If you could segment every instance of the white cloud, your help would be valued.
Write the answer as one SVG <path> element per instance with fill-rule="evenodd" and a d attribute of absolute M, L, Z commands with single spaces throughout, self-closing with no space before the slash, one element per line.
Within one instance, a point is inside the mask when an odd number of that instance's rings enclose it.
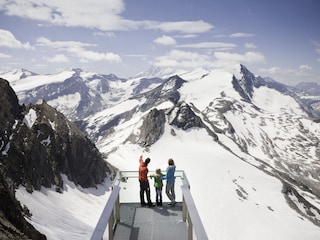
<path fill-rule="evenodd" d="M 118 55 L 110 52 L 104 53 L 96 52 L 89 50 L 85 49 L 85 47 L 96 47 L 97 45 L 95 44 L 85 43 L 73 41 L 56 41 L 54 42 L 46 38 L 42 37 L 36 40 L 39 46 L 45 46 L 53 48 L 58 50 L 59 51 L 65 51 L 71 53 L 80 59 L 81 62 L 99 61 L 103 61 L 104 60 L 110 62 L 121 62 L 121 57 Z"/>
<path fill-rule="evenodd" d="M 111 38 L 115 37 L 115 34 L 112 32 L 96 32 L 92 34 L 95 36 L 99 36 Z"/>
<path fill-rule="evenodd" d="M 152 64 L 156 66 L 165 67 L 189 68 L 195 68 L 210 64 L 208 56 L 194 52 L 183 51 L 177 50 L 171 50 L 168 54 L 163 56 L 157 57 L 153 63 Z"/>
<path fill-rule="evenodd" d="M 3 29 L 0 29 L 0 46 L 4 47 L 13 48 L 29 49 L 33 49 L 32 48 L 28 42 L 26 43 L 22 43 L 18 40 L 15 37 L 11 32 Z"/>
<path fill-rule="evenodd" d="M 237 65 L 240 64 L 249 64 L 251 65 L 265 62 L 265 58 L 261 53 L 257 52 L 251 52 L 251 51 L 243 54 L 226 52 L 215 52 L 214 55 L 215 60 L 214 58 L 213 66 L 217 68 L 223 68 L 227 69 L 232 68 Z"/>
<path fill-rule="evenodd" d="M 47 0 L 30 0 L 26 1 L 14 0 L 9 1 L 0 1 L 0 10 L 3 10 L 7 15 L 18 16 L 25 18 L 43 21 L 53 25 L 72 27 L 79 26 L 89 28 L 94 28 L 107 31 L 112 30 L 125 30 L 133 28 L 136 28 L 139 22 L 122 19 L 120 15 L 125 9 L 123 0 L 93 0 L 89 1 L 67 0 L 69 1 L 57 0 L 53 1 Z"/>
<path fill-rule="evenodd" d="M 211 48 L 218 49 L 231 49 L 236 47 L 237 45 L 233 43 L 215 42 L 199 42 L 201 43 L 197 43 L 187 44 L 179 45 L 176 47 L 185 48 L 195 48 L 199 49 L 202 48 L 206 48 L 213 49 Z"/>
<path fill-rule="evenodd" d="M 258 48 L 252 43 L 246 43 L 245 46 L 245 48 L 253 49 Z"/>
<path fill-rule="evenodd" d="M 305 65 L 301 65 L 297 68 L 301 71 L 307 71 L 312 70 L 312 67 L 306 64 Z"/>
<path fill-rule="evenodd" d="M 154 40 L 155 43 L 163 45 L 174 45 L 176 44 L 176 40 L 173 38 L 169 36 L 165 35 L 162 35 L 164 36 L 158 38 Z"/>
<path fill-rule="evenodd" d="M 11 56 L 6 54 L 0 53 L 0 58 L 11 58 Z"/>
<path fill-rule="evenodd" d="M 59 54 L 55 55 L 53 58 L 49 58 L 45 57 L 45 60 L 52 63 L 65 63 L 69 62 L 69 60 L 65 55 L 61 54 Z"/>
<path fill-rule="evenodd" d="M 164 22 L 156 24 L 154 24 L 149 28 L 154 28 L 159 29 L 165 32 L 177 32 L 193 34 L 198 33 L 202 33 L 207 32 L 214 28 L 215 27 L 211 24 L 201 20 L 197 21 L 190 21 L 170 22 Z"/>
<path fill-rule="evenodd" d="M 283 68 L 275 66 L 267 69 L 260 69 L 260 71 L 271 75 L 295 75 L 297 76 L 308 75 L 313 68 L 311 66 L 307 65 L 301 65 L 294 69 L 292 68 Z"/>
<path fill-rule="evenodd" d="M 271 67 L 267 69 L 265 69 L 263 68 L 259 70 L 261 72 L 268 75 L 274 75 L 279 74 L 283 72 L 283 70 L 279 67 L 273 66 L 275 67 Z"/>
<path fill-rule="evenodd" d="M 247 33 L 243 33 L 239 32 L 241 33 L 235 33 L 230 35 L 229 37 L 234 38 L 240 38 L 249 37 L 253 37 L 256 35 L 254 34 Z"/>
<path fill-rule="evenodd" d="M 91 51 L 80 49 L 80 51 L 74 52 L 80 59 L 81 62 L 100 61 L 116 62 L 121 62 L 121 59 L 119 55 L 110 52 L 104 53 L 102 53 Z"/>
<path fill-rule="evenodd" d="M 229 68 L 241 63 L 246 64 L 254 64 L 261 63 L 265 62 L 265 57 L 261 53 L 255 52 L 247 52 L 242 55 L 242 54 L 226 52 L 216 52 L 212 55 L 213 54 L 200 54 L 196 52 L 185 51 L 175 50 L 171 50 L 167 55 L 161 56 L 156 58 L 152 64 L 156 66 L 166 67 L 170 67 L 185 68 L 192 69 L 200 67 L 211 68 Z"/>
<path fill-rule="evenodd" d="M 195 34 L 183 34 L 181 35 L 176 35 L 173 37 L 178 38 L 183 38 L 187 39 L 190 38 L 194 38 L 198 36 Z"/>
<path fill-rule="evenodd" d="M 77 48 L 90 47 L 94 47 L 98 46 L 96 44 L 84 43 L 76 41 L 52 41 L 47 38 L 43 37 L 41 37 L 37 39 L 37 44 L 40 46 L 47 46 L 53 48 L 62 50 L 66 50 L 72 48 Z"/>
<path fill-rule="evenodd" d="M 96 29 L 104 31 L 118 31 L 135 30 L 140 28 L 151 29 L 159 29 L 165 32 L 173 32 L 188 33 L 192 34 L 197 33 L 202 33 L 211 30 L 215 26 L 201 20 L 197 21 L 162 22 L 152 21 L 136 21 L 122 18 L 121 14 L 125 9 L 125 5 L 123 0 L 94 0 L 88 1 L 70 0 L 66 1 L 60 0 L 30 0 L 26 1 L 16 0 L 11 0 L 9 1 L 0 1 L 0 11 L 3 11 L 6 15 L 16 16 L 46 22 L 49 24 L 70 27 L 83 27 L 91 29 Z"/>
<path fill-rule="evenodd" d="M 247 52 L 244 54 L 233 53 L 225 52 L 215 52 L 214 55 L 216 57 L 217 61 L 227 62 L 244 63 L 261 63 L 265 62 L 265 58 L 262 53 L 256 52 Z"/>
<path fill-rule="evenodd" d="M 297 81 L 295 82 L 300 82 L 303 80 L 300 78 L 304 78 L 308 77 L 308 79 L 312 78 L 314 76 L 312 71 L 313 69 L 312 67 L 306 64 L 305 65 L 301 65 L 296 68 L 284 68 L 276 66 L 268 68 L 269 69 L 259 69 L 259 72 L 267 76 L 269 76 L 277 80 L 278 81 L 288 82 L 289 80 L 292 82 Z"/>

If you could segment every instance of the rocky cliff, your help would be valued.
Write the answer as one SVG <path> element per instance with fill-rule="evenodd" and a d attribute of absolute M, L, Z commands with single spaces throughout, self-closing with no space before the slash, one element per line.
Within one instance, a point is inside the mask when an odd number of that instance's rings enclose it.
<path fill-rule="evenodd" d="M 55 186 L 57 191 L 61 193 L 63 184 L 61 174 L 65 174 L 74 183 L 83 187 L 92 187 L 99 183 L 103 182 L 107 175 L 108 168 L 100 153 L 92 142 L 77 128 L 75 124 L 69 121 L 59 112 L 50 106 L 44 101 L 40 101 L 36 104 L 23 105 L 19 105 L 17 97 L 7 81 L 0 78 L 1 103 L 0 108 L 0 148 L 1 152 L 0 157 L 0 196 L 1 200 L 0 209 L 0 239 L 45 239 L 45 236 L 39 233 L 29 224 L 24 220 L 22 208 L 15 198 L 14 193 L 15 188 L 22 185 L 31 193 L 35 190 L 40 190 L 42 186 L 47 187 Z"/>

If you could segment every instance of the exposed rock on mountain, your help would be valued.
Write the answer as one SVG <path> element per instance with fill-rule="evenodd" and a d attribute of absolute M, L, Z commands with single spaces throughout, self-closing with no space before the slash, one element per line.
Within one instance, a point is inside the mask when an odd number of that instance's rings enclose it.
<path fill-rule="evenodd" d="M 16 184 L 24 184 L 31 192 L 33 188 L 39 190 L 41 186 L 50 187 L 55 184 L 58 189 L 62 186 L 61 173 L 67 174 L 68 178 L 83 187 L 88 187 L 102 182 L 106 176 L 106 167 L 98 151 L 95 147 L 72 122 L 68 121 L 63 115 L 51 107 L 44 101 L 35 105 L 30 104 L 24 108 L 24 118 L 16 121 L 11 134 L 3 143 L 7 150 L 3 154 L 3 166 L 7 175 L 11 177 Z"/>
<path fill-rule="evenodd" d="M 240 65 L 240 75 L 227 75 L 231 84 L 226 87 L 221 84 L 221 90 L 219 96 L 212 94 L 208 91 L 208 101 L 206 106 L 202 111 L 197 103 L 192 101 L 200 98 L 203 103 L 202 94 L 196 90 L 198 84 L 204 82 L 208 89 L 212 86 L 220 87 L 219 83 L 214 86 L 215 73 L 195 74 L 186 75 L 186 80 L 176 76 L 170 78 L 154 89 L 135 96 L 131 98 L 131 118 L 127 115 L 127 120 L 117 121 L 117 126 L 113 125 L 118 131 L 106 135 L 98 140 L 103 147 L 110 145 L 110 149 L 118 148 L 119 144 L 112 148 L 113 142 L 105 139 L 112 139 L 124 134 L 121 125 L 126 125 L 126 130 L 132 126 L 130 140 L 140 139 L 132 142 L 150 148 L 156 141 L 161 140 L 162 135 L 168 125 L 172 125 L 171 134 L 176 137 L 175 132 L 179 129 L 188 131 L 192 128 L 205 128 L 208 134 L 223 147 L 233 152 L 235 147 L 240 149 L 247 157 L 241 157 L 242 160 L 280 179 L 286 189 L 291 189 L 285 191 L 287 200 L 296 211 L 300 212 L 299 205 L 303 205 L 309 214 L 302 213 L 305 217 L 320 226 L 320 220 L 311 213 L 319 213 L 318 205 L 311 205 L 312 199 L 316 199 L 320 196 L 319 181 L 319 167 L 317 163 L 319 159 L 319 138 L 317 137 L 318 129 L 308 117 L 306 113 L 312 113 L 308 109 L 291 90 L 283 85 L 254 76 L 248 69 Z M 107 117 L 100 121 L 95 121 L 93 127 L 99 129 L 100 122 L 106 126 L 114 120 L 109 121 Z M 113 108 L 111 116 L 113 120 L 116 111 L 117 116 L 121 116 L 121 107 L 117 111 Z M 144 115 L 142 125 L 138 120 L 139 113 Z M 228 145 L 229 139 L 233 144 L 233 148 Z M 85 129 L 91 129 L 90 123 Z M 194 86 L 185 88 L 187 84 Z M 139 131 L 134 127 L 139 125 Z M 117 143 L 122 141 L 118 138 Z M 189 101 L 191 95 L 192 102 Z"/>
<path fill-rule="evenodd" d="M 150 111 L 145 118 L 141 127 L 141 131 L 138 142 L 140 146 L 146 147 L 150 146 L 158 140 L 163 133 L 164 129 L 165 119 L 165 114 L 163 110 L 158 110 L 155 108 Z"/>
<path fill-rule="evenodd" d="M 241 65 L 240 66 L 240 71 L 242 75 L 242 77 L 241 79 L 237 79 L 234 75 L 232 83 L 236 91 L 237 90 L 239 92 L 240 96 L 244 98 L 245 100 L 250 101 L 250 100 L 252 97 L 254 89 L 254 87 L 258 87 L 264 85 L 265 85 L 265 81 L 261 78 L 259 77 L 255 77 L 245 66 Z"/>
<path fill-rule="evenodd" d="M 1 203 L 8 203 L 1 206 L 0 212 L 3 212 L 3 218 L 8 220 L 19 231 L 30 237 L 34 234 L 39 234 L 32 239 L 41 239 L 42 235 L 30 230 L 30 226 L 24 220 L 21 214 L 15 214 L 11 211 L 21 212 L 21 208 L 14 198 L 14 190 L 16 186 L 23 185 L 30 193 L 35 189 L 40 190 L 41 186 L 47 187 L 56 186 L 57 191 L 63 191 L 61 174 L 67 175 L 70 180 L 83 187 L 90 187 L 95 185 L 104 181 L 108 170 L 106 163 L 93 143 L 77 128 L 75 124 L 69 121 L 60 113 L 48 105 L 45 101 L 41 101 L 34 105 L 20 106 L 17 98 L 14 92 L 6 80 L 0 79 L 1 102 L 3 103 L 0 108 L 0 121 L 1 125 L 0 134 L 0 147 L 1 152 L 0 157 L 0 173 L 2 181 L 1 194 Z M 12 209 L 7 207 L 12 205 Z M 6 228 L 4 224 L 2 228 Z"/>
<path fill-rule="evenodd" d="M 308 87 L 298 90 L 270 79 L 256 76 L 242 65 L 230 72 L 220 69 L 209 70 L 199 69 L 170 77 L 165 80 L 152 76 L 124 80 L 113 77 L 105 80 L 105 92 L 101 96 L 101 111 L 87 103 L 85 110 L 89 114 L 84 118 L 79 118 L 78 125 L 114 165 L 127 170 L 136 168 L 136 161 L 130 161 L 131 156 L 145 151 L 156 160 L 152 162 L 162 167 L 167 163 L 163 160 L 172 154 L 180 167 L 187 171 L 194 186 L 195 200 L 204 204 L 198 206 L 208 226 L 215 225 L 217 229 L 221 226 L 220 222 L 223 218 L 223 228 L 232 222 L 239 230 L 245 216 L 247 226 L 254 224 L 261 215 L 268 220 L 259 222 L 264 234 L 270 232 L 268 222 L 273 222 L 272 231 L 286 236 L 287 231 L 277 225 L 285 223 L 285 229 L 290 229 L 292 225 L 303 228 L 301 236 L 312 227 L 317 235 L 320 224 L 320 170 L 319 163 L 320 155 L 319 144 L 320 128 L 317 120 L 319 96 L 308 95 L 306 91 L 314 92 Z M 11 107 L 7 112 L 14 112 L 16 117 L 12 117 L 3 147 L 3 153 L 7 153 L 12 148 L 6 142 L 13 142 L 17 130 L 34 141 L 41 139 L 34 147 L 26 144 L 31 150 L 36 151 L 45 159 L 47 152 L 59 145 L 59 138 L 77 150 L 66 131 L 75 127 L 70 123 L 56 124 L 60 115 L 48 109 L 48 104 L 43 102 L 35 105 Z M 53 176 L 45 181 L 40 179 L 37 173 L 36 181 L 31 177 L 30 170 L 23 172 L 23 179 L 18 181 L 29 186 L 29 191 L 42 184 L 54 184 L 61 188 L 59 177 L 53 170 L 65 171 L 69 178 L 79 184 L 82 173 L 70 174 L 74 165 L 68 161 L 58 161 L 50 171 L 42 173 Z M 74 70 L 68 73 L 80 77 L 73 80 L 92 93 L 100 94 L 97 76 L 79 71 L 78 76 Z M 56 94 L 53 101 L 62 110 L 70 98 L 66 98 L 67 91 L 62 95 Z M 202 197 L 203 177 L 215 187 L 205 189 L 206 198 Z M 217 212 L 206 207 L 214 202 L 218 206 L 221 200 L 226 204 Z M 62 153 L 50 152 L 58 159 L 70 159 L 69 151 Z M 207 211 L 219 215 L 219 222 L 213 223 Z M 242 213 L 237 216 L 233 215 L 233 206 Z M 37 169 L 41 172 L 42 168 L 37 157 L 32 158 L 38 162 Z M 60 84 L 61 89 L 70 81 L 62 80 Z M 86 101 L 94 102 L 90 93 Z M 16 81 L 16 89 L 24 85 Z M 285 218 L 281 211 L 286 208 Z M 77 108 L 66 108 L 67 112 Z M 49 113 L 42 116 L 39 111 Z M 92 92 L 92 85 L 98 90 Z M 26 91 L 20 91 L 21 97 Z M 77 92 L 68 96 L 77 96 Z M 62 144 L 62 150 L 68 147 Z M 195 170 L 195 158 L 198 164 Z M 24 153 L 23 157 L 31 155 Z M 278 217 L 284 220 L 278 222 Z M 162 153 L 164 148 L 169 150 Z M 59 135 L 54 131 L 58 129 Z"/>
<path fill-rule="evenodd" d="M 232 83 L 234 87 L 244 99 L 250 102 L 254 89 L 254 87 L 258 88 L 261 86 L 265 86 L 276 90 L 286 95 L 293 97 L 299 104 L 308 114 L 311 118 L 320 118 L 320 87 L 315 83 L 302 83 L 294 87 L 290 87 L 283 84 L 277 82 L 268 78 L 265 79 L 259 76 L 255 76 L 244 66 L 240 64 L 240 70 L 242 75 L 242 79 L 237 79 L 234 75 Z"/>
<path fill-rule="evenodd" d="M 304 106 L 308 106 L 313 115 L 320 119 L 320 85 L 316 83 L 301 83 L 294 87 L 292 91 L 294 91 L 304 105 Z"/>
<path fill-rule="evenodd" d="M 295 88 L 306 93 L 311 96 L 319 96 L 320 94 L 320 85 L 318 83 L 312 82 L 303 82 L 296 85 Z"/>
<path fill-rule="evenodd" d="M 170 109 L 168 113 L 170 116 L 170 124 L 174 125 L 179 128 L 186 130 L 193 127 L 198 127 L 200 128 L 205 126 L 202 122 L 201 118 L 196 115 L 190 107 L 189 105 L 183 102 L 179 102 L 179 103 L 175 105 L 172 109 Z"/>
<path fill-rule="evenodd" d="M 149 91 L 133 96 L 132 99 L 139 99 L 137 100 L 145 99 L 146 101 L 140 106 L 140 110 L 143 111 L 149 110 L 151 108 L 155 105 L 166 101 L 169 100 L 174 103 L 178 102 L 180 98 L 180 94 L 178 90 L 183 84 L 185 81 L 181 78 L 178 76 L 174 76 L 169 78 L 162 83 L 157 87 Z"/>
<path fill-rule="evenodd" d="M 38 240 L 47 239 L 44 235 L 35 230 L 33 226 L 24 219 L 24 216 L 28 217 L 29 215 L 27 209 L 23 209 L 18 201 L 15 199 L 14 192 L 10 187 L 7 182 L 4 178 L 4 174 L 2 172 L 0 175 L 0 239 L 7 239 L 22 240 L 33 239 Z"/>

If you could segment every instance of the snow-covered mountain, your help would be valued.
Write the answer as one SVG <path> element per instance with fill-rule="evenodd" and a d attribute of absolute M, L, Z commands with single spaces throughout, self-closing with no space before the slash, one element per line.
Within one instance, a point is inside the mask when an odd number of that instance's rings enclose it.
<path fill-rule="evenodd" d="M 320 233 L 320 126 L 311 115 L 317 112 L 311 105 L 307 105 L 293 89 L 273 81 L 255 76 L 241 64 L 237 74 L 216 70 L 199 69 L 194 71 L 176 74 L 166 79 L 140 75 L 136 78 L 124 80 L 115 78 L 105 80 L 110 89 L 102 95 L 100 86 L 103 80 L 79 70 L 70 70 L 68 79 L 79 79 L 78 83 L 85 82 L 106 99 L 101 106 L 85 117 L 73 117 L 81 128 L 96 145 L 107 161 L 121 170 L 136 170 L 138 166 L 138 158 L 141 154 L 152 159 L 148 169 L 153 170 L 158 167 L 165 169 L 168 158 L 174 158 L 177 168 L 185 171 L 191 185 L 191 191 L 208 235 L 210 239 L 320 239 Z M 54 190 L 44 189 L 40 193 L 27 194 L 22 187 L 17 192 L 18 199 L 29 208 L 33 215 L 30 221 L 41 232 L 47 235 L 48 239 L 87 239 L 101 213 L 106 194 L 100 192 L 107 187 L 100 185 L 98 192 L 78 188 L 65 181 L 72 191 L 58 195 Z M 9 81 L 22 99 L 27 91 L 30 97 L 33 88 L 21 88 L 27 85 L 26 79 L 33 80 L 39 76 L 33 76 Z M 83 209 L 67 207 L 76 195 Z M 39 204 L 54 206 L 61 211 L 56 215 L 52 209 L 38 209 Z M 57 109 L 66 104 L 66 99 L 56 94 Z M 62 85 L 57 80 L 54 84 L 62 86 L 67 80 L 61 80 Z M 81 235 L 76 227 L 80 224 L 83 226 Z M 63 224 L 65 220 L 69 229 L 64 229 Z M 44 214 L 51 215 L 50 219 L 43 218 Z M 41 89 L 51 86 L 43 83 Z M 47 81 L 54 78 L 41 76 Z M 110 95 L 116 96 L 112 102 Z M 66 115 L 73 116 L 65 110 Z"/>
<path fill-rule="evenodd" d="M 119 78 L 113 74 L 100 74 L 80 69 L 71 69 L 60 72 L 56 74 L 46 75 L 37 74 L 24 69 L 4 67 L 0 67 L 0 77 L 9 81 L 11 86 L 17 94 L 21 104 L 35 103 L 40 99 L 44 99 L 52 106 L 63 113 L 69 119 L 73 121 L 77 121 L 89 116 L 99 111 L 116 105 L 131 96 L 151 90 L 163 82 L 163 80 L 175 75 L 181 76 L 187 73 L 184 69 L 176 70 L 168 68 L 151 67 L 137 74 L 133 77 L 128 79 Z M 284 94 L 294 97 L 305 109 L 310 115 L 320 119 L 320 86 L 314 83 L 302 83 L 293 88 L 277 82 L 270 78 L 259 78 L 264 81 L 264 85 L 276 89 Z M 196 72 L 201 72 L 205 73 L 209 70 L 203 69 L 197 69 Z"/>
<path fill-rule="evenodd" d="M 52 106 L 63 113 L 69 119 L 75 121 L 86 117 L 103 109 L 111 107 L 125 100 L 128 95 L 133 94 L 137 94 L 152 88 L 162 82 L 162 79 L 158 77 L 147 78 L 147 77 L 127 79 L 122 79 L 112 74 L 107 75 L 95 73 L 78 69 L 72 69 L 63 71 L 57 74 L 49 75 L 43 75 L 32 73 L 23 69 L 0 68 L 0 77 L 9 81 L 11 86 L 17 94 L 21 104 L 35 103 L 40 99 L 44 99 Z"/>
<path fill-rule="evenodd" d="M 320 85 L 316 83 L 307 82 L 303 82 L 295 86 L 295 91 L 296 93 L 304 104 L 305 105 L 312 107 L 315 111 L 317 116 L 319 116 L 320 108 Z"/>
<path fill-rule="evenodd" d="M 7 81 L 0 78 L 0 101 L 2 104 L 0 110 L 0 217 L 0 239 L 15 239 L 24 240 L 28 239 L 41 240 L 46 239 L 45 235 L 38 232 L 26 219 L 32 215 L 25 206 L 19 204 L 15 196 L 15 191 L 18 186 L 22 186 L 29 195 L 35 191 L 39 191 L 43 188 L 51 188 L 60 193 L 68 190 L 62 186 L 65 184 L 62 174 L 75 184 L 86 188 L 95 186 L 105 181 L 111 171 L 101 154 L 90 140 L 78 129 L 76 125 L 65 118 L 65 116 L 50 106 L 44 101 L 40 101 L 36 104 L 20 105 L 17 96 Z"/>

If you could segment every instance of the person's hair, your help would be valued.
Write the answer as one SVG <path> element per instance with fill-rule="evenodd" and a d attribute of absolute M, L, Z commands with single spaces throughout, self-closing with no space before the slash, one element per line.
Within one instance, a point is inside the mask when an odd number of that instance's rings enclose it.
<path fill-rule="evenodd" d="M 170 158 L 168 161 L 169 166 L 170 165 L 174 165 L 174 160 Z"/>
<path fill-rule="evenodd" d="M 156 174 L 161 174 L 161 169 L 159 168 L 156 169 Z"/>
<path fill-rule="evenodd" d="M 145 161 L 145 163 L 147 166 L 150 162 L 150 158 L 146 158 Z"/>

